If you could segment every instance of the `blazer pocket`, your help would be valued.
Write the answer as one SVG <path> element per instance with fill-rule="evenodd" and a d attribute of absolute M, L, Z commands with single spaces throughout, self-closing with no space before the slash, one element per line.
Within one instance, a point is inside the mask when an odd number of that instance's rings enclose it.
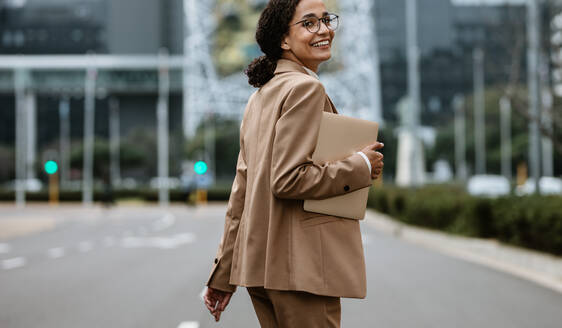
<path fill-rule="evenodd" d="M 327 223 L 341 220 L 341 218 L 324 214 L 308 212 L 306 212 L 307 214 L 300 219 L 300 223 L 302 227 L 309 227 L 313 226 Z"/>

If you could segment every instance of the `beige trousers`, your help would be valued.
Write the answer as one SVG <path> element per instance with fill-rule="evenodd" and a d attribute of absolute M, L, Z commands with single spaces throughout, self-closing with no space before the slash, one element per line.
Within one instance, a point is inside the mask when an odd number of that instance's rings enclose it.
<path fill-rule="evenodd" d="M 262 328 L 339 328 L 341 319 L 341 305 L 339 297 L 321 296 L 304 292 L 296 291 L 282 291 L 266 289 L 262 287 L 248 287 L 247 289 L 252 301 L 258 319 Z"/>

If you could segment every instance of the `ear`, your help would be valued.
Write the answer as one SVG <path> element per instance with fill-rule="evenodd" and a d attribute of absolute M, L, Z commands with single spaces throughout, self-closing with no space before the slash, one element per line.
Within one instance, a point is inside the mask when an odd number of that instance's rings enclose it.
<path fill-rule="evenodd" d="M 281 42 L 281 48 L 284 50 L 289 50 L 291 49 L 289 44 L 288 43 L 288 37 L 287 36 L 283 37 L 283 38 Z"/>

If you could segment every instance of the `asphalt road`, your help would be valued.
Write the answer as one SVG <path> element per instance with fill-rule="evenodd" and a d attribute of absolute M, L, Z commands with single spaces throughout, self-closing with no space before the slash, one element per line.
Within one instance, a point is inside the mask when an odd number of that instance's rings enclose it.
<path fill-rule="evenodd" d="M 200 296 L 221 236 L 224 222 L 225 204 L 194 208 L 180 206 L 167 209 L 135 206 L 110 209 L 97 208 L 86 210 L 78 206 L 64 206 L 57 209 L 33 205 L 22 211 L 6 205 L 0 206 L 0 291 L 0 328 L 34 327 L 51 328 L 77 327 L 192 328 L 217 327 L 250 328 L 259 326 L 246 291 L 240 287 L 218 325 L 214 322 L 201 302 Z M 368 295 L 366 300 L 343 299 L 342 304 L 342 327 L 454 327 L 559 328 L 562 324 L 562 295 L 521 279 L 412 245 L 380 233 L 363 223 L 362 227 L 367 261 Z"/>

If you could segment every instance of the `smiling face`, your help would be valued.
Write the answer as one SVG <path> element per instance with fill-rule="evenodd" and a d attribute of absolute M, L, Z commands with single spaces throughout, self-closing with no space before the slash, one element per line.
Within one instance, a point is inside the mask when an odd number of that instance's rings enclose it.
<path fill-rule="evenodd" d="M 286 59 L 292 60 L 316 72 L 319 64 L 331 58 L 331 50 L 332 42 L 335 32 L 327 28 L 324 23 L 320 23 L 320 29 L 315 33 L 309 32 L 305 26 L 306 23 L 296 23 L 312 16 L 319 18 L 325 17 L 328 13 L 322 0 L 301 0 L 295 9 L 295 13 L 290 23 L 289 31 L 282 41 L 281 47 L 283 51 L 282 57 Z"/>

